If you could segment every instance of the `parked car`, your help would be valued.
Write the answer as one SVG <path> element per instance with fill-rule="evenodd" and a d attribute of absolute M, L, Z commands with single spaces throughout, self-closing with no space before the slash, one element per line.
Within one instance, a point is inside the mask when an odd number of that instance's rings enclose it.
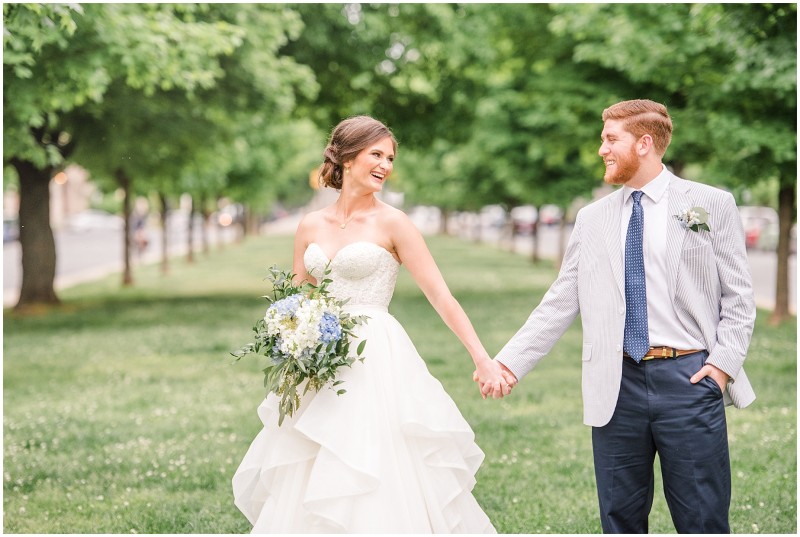
<path fill-rule="evenodd" d="M 79 232 L 102 229 L 103 230 L 124 230 L 124 221 L 122 217 L 110 213 L 106 211 L 95 209 L 87 209 L 71 216 L 68 220 L 68 225 L 71 230 Z"/>
<path fill-rule="evenodd" d="M 484 228 L 491 228 L 500 229 L 505 225 L 506 219 L 506 213 L 503 207 L 499 205 L 490 205 L 482 208 L 480 215 L 481 223 Z"/>
<path fill-rule="evenodd" d="M 745 234 L 746 247 L 763 250 L 776 250 L 779 229 L 779 221 L 777 212 L 772 207 L 748 206 L 740 206 L 739 212 Z"/>
<path fill-rule="evenodd" d="M 538 212 L 535 206 L 528 205 L 521 206 L 515 207 L 510 211 L 510 216 L 512 223 L 514 235 L 527 235 L 532 234 L 538 217 Z"/>
<path fill-rule="evenodd" d="M 19 240 L 19 226 L 17 218 L 4 218 L 3 223 L 3 242 L 9 242 Z"/>
<path fill-rule="evenodd" d="M 555 225 L 560 223 L 563 215 L 560 206 L 550 204 L 542 206 L 539 211 L 539 222 L 544 225 Z"/>

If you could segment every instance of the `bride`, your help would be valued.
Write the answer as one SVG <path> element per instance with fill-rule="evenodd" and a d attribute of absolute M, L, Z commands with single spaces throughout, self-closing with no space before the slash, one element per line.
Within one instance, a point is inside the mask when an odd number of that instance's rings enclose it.
<path fill-rule="evenodd" d="M 366 339 L 365 360 L 340 370 L 347 392 L 338 397 L 332 389 L 306 393 L 300 409 L 277 426 L 277 397 L 270 393 L 257 410 L 264 427 L 254 440 L 232 479 L 235 502 L 259 533 L 495 533 L 495 529 L 471 493 L 484 454 L 474 441 L 474 433 L 440 383 L 431 375 L 403 328 L 387 310 L 401 263 L 406 267 L 439 315 L 460 340 L 472 358 L 483 397 L 504 397 L 514 385 L 485 351 L 466 314 L 450 292 L 419 231 L 404 213 L 375 198 L 392 171 L 397 143 L 389 128 L 371 117 L 359 116 L 343 120 L 332 132 L 319 176 L 323 184 L 341 191 L 335 204 L 304 216 L 295 236 L 293 270 L 298 280 L 314 281 L 330 262 L 329 289 L 336 298 L 349 300 L 346 309 L 353 315 L 367 315 L 369 320 L 355 329 L 359 338 Z"/>

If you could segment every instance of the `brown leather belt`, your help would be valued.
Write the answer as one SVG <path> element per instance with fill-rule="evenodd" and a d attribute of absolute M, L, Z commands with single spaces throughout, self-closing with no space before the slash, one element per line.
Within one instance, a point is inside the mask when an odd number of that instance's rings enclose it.
<path fill-rule="evenodd" d="M 689 350 L 681 350 L 670 347 L 651 347 L 642 359 L 644 361 L 655 359 L 666 359 L 675 358 L 686 355 L 697 353 L 703 351 L 697 349 Z M 627 353 L 623 353 L 625 357 L 630 357 Z"/>

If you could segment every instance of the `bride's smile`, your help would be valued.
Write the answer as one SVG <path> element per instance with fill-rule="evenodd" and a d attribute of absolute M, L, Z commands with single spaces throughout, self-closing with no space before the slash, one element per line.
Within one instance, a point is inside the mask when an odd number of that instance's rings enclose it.
<path fill-rule="evenodd" d="M 394 146 L 391 138 L 387 137 L 372 144 L 357 155 L 350 166 L 345 178 L 346 183 L 350 177 L 352 184 L 348 185 L 353 190 L 380 191 L 393 170 L 394 152 Z M 346 163 L 345 170 L 349 167 Z"/>

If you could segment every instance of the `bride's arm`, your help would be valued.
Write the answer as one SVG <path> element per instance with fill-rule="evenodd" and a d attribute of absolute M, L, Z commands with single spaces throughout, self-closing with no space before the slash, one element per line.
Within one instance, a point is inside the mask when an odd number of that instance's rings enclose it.
<path fill-rule="evenodd" d="M 464 310 L 452 295 L 421 234 L 408 217 L 399 211 L 391 217 L 392 243 L 397 254 L 431 304 L 445 323 L 456 335 L 470 354 L 477 370 L 477 380 L 481 385 L 481 392 L 483 396 L 501 397 L 508 394 L 515 381 L 512 377 L 504 377 L 499 363 L 494 361 L 487 353 Z"/>
<path fill-rule="evenodd" d="M 295 234 L 292 271 L 295 275 L 292 282 L 296 285 L 306 281 L 316 284 L 316 280 L 307 272 L 304 261 L 304 255 L 307 248 L 310 243 L 310 232 L 309 215 L 305 215 L 301 220 Z"/>

